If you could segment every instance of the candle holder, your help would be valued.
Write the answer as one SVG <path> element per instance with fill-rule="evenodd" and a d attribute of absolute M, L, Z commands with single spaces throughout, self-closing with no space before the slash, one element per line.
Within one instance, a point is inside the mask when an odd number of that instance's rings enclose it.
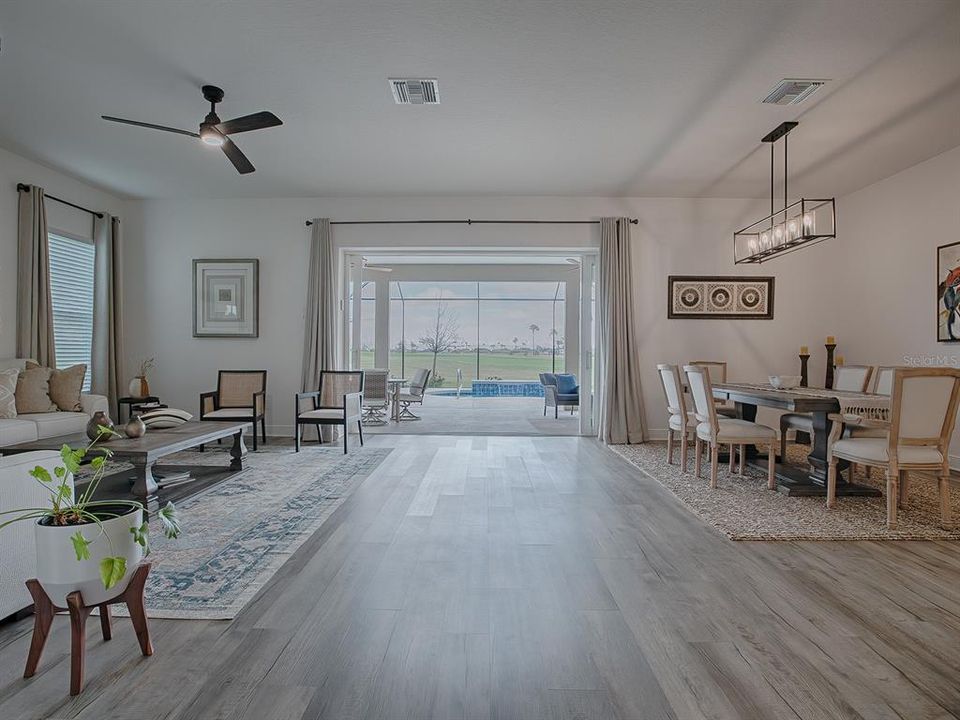
<path fill-rule="evenodd" d="M 827 357 L 825 381 L 824 387 L 827 389 L 832 389 L 834 381 L 834 353 L 837 346 L 836 343 L 830 344 L 824 344 L 827 352 Z"/>
<path fill-rule="evenodd" d="M 806 354 L 800 354 L 799 357 L 801 365 L 801 381 L 800 383 L 801 387 L 808 387 L 808 363 L 810 356 L 809 352 Z"/>

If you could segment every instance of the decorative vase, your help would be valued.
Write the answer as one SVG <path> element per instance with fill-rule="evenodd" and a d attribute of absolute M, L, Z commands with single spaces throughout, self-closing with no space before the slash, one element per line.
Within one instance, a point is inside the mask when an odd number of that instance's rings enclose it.
<path fill-rule="evenodd" d="M 130 382 L 128 386 L 128 390 L 130 397 L 138 399 L 148 397 L 149 395 L 149 384 L 147 378 L 144 376 L 135 376 Z"/>
<path fill-rule="evenodd" d="M 123 593 L 143 555 L 143 549 L 136 541 L 131 529 L 140 528 L 143 522 L 143 510 L 126 504 L 98 507 L 99 523 L 57 526 L 36 523 L 35 538 L 37 562 L 37 578 L 47 594 L 56 605 L 67 607 L 66 596 L 72 592 L 79 590 L 86 605 L 95 605 L 111 599 Z M 104 588 L 99 566 L 104 557 L 123 556 L 126 561 L 126 573 L 118 583 L 109 589 Z M 88 546 L 89 558 L 78 562 L 71 536 L 78 532 L 90 542 Z"/>
<path fill-rule="evenodd" d="M 106 435 L 100 436 L 99 426 L 104 426 L 114 430 L 114 425 L 110 419 L 104 411 L 96 411 L 87 424 L 85 432 L 89 439 L 94 440 L 101 436 L 101 442 L 109 441 L 113 435 Z"/>
<path fill-rule="evenodd" d="M 146 432 L 146 425 L 139 415 L 133 415 L 124 427 L 124 433 L 129 438 L 141 438 Z"/>

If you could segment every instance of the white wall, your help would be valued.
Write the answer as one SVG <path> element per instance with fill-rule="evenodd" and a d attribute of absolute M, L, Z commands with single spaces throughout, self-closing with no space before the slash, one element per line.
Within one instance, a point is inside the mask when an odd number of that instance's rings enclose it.
<path fill-rule="evenodd" d="M 16 351 L 17 246 L 18 196 L 16 188 L 18 182 L 37 185 L 44 188 L 48 193 L 82 206 L 119 215 L 123 219 L 125 204 L 122 199 L 51 169 L 4 150 L 0 148 L 0 357 L 12 357 Z M 52 201 L 47 202 L 48 227 L 52 230 L 59 230 L 80 238 L 92 238 L 92 215 Z"/>
<path fill-rule="evenodd" d="M 289 432 L 292 396 L 299 385 L 308 236 L 304 219 L 326 215 L 336 220 L 423 218 L 584 219 L 623 214 L 641 219 L 633 229 L 638 294 L 636 301 L 649 429 L 656 436 L 666 424 L 654 364 L 716 358 L 728 360 L 731 380 L 761 381 L 770 373 L 797 373 L 799 345 L 811 346 L 811 383 L 822 382 L 825 366 L 824 338 L 834 334 L 848 362 L 902 364 L 905 356 L 943 354 L 934 337 L 935 245 L 959 239 L 960 149 L 956 149 L 849 196 L 837 198 L 838 238 L 758 267 L 734 267 L 732 260 L 732 232 L 765 212 L 766 201 L 716 199 L 622 198 L 357 198 L 225 200 L 160 200 L 131 204 L 127 222 L 127 344 L 130 368 L 141 356 L 156 355 L 158 364 L 153 385 L 165 400 L 195 412 L 199 392 L 213 388 L 218 367 L 265 368 L 270 370 L 268 420 L 274 432 Z M 261 261 L 261 337 L 255 340 L 199 339 L 191 338 L 191 259 L 200 257 L 259 257 Z M 597 246 L 597 226 L 486 226 L 335 226 L 338 247 L 363 249 L 451 247 L 586 248 Z M 671 274 L 747 274 L 776 276 L 775 321 L 666 320 L 667 276 Z M 761 410 L 761 420 L 775 421 L 775 414 Z"/>

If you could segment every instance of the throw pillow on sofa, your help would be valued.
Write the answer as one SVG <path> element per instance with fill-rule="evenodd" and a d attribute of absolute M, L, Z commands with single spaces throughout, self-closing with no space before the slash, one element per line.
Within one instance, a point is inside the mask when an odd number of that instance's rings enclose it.
<path fill-rule="evenodd" d="M 70 412 L 82 412 L 82 407 L 80 398 L 87 368 L 86 364 L 79 364 L 63 369 L 50 369 L 49 388 L 49 398 L 61 411 Z M 41 367 L 29 360 L 26 364 L 27 369 Z"/>
<path fill-rule="evenodd" d="M 49 394 L 49 384 L 51 373 L 51 369 L 32 365 L 19 374 L 15 394 L 16 413 L 20 414 L 56 412 L 58 408 L 51 400 Z"/>
<path fill-rule="evenodd" d="M 15 418 L 17 413 L 16 408 L 15 395 L 19 370 L 15 368 L 0 370 L 0 419 L 10 419 Z"/>

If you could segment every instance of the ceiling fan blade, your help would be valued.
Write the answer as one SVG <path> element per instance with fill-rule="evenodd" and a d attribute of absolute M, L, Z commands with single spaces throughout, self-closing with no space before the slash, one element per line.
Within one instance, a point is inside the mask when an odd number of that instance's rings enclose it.
<path fill-rule="evenodd" d="M 246 132 L 281 125 L 283 124 L 281 120 L 271 112 L 267 111 L 261 112 L 225 121 L 216 126 L 219 131 L 226 135 Z"/>
<path fill-rule="evenodd" d="M 243 153 L 229 138 L 226 138 L 221 148 L 225 154 L 240 174 L 246 174 L 254 172 L 255 168 Z"/>
<path fill-rule="evenodd" d="M 199 138 L 199 134 L 194 132 L 154 124 L 108 116 L 100 116 L 105 120 L 113 122 L 125 124 L 168 132 L 189 136 L 195 138 Z"/>

